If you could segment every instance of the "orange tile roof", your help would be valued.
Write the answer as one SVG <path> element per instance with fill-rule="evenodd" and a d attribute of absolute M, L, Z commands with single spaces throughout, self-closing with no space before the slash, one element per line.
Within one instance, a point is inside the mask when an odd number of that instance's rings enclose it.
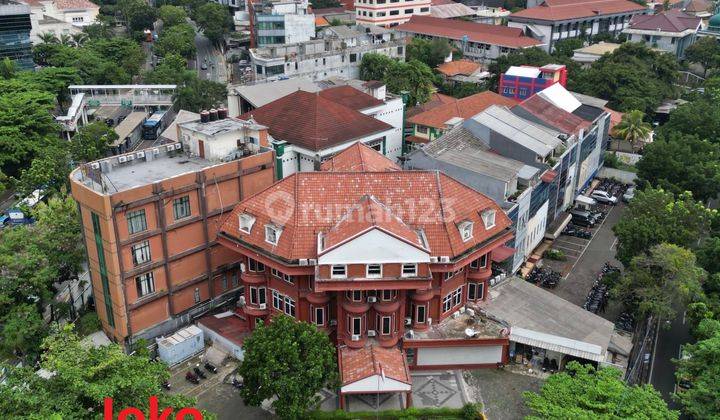
<path fill-rule="evenodd" d="M 517 103 L 513 100 L 491 91 L 484 91 L 479 93 L 442 105 L 409 118 L 407 121 L 414 124 L 442 129 L 445 129 L 445 123 L 452 118 L 459 117 L 466 119 L 471 117 L 481 112 L 487 108 L 493 105 L 505 106 L 510 107 Z"/>
<path fill-rule="evenodd" d="M 225 237 L 284 260 L 292 260 L 317 258 L 317 233 L 327 232 L 365 195 L 371 195 L 386 206 L 409 227 L 424 232 L 431 255 L 456 257 L 471 249 L 508 232 L 510 220 L 493 200 L 448 176 L 436 171 L 393 171 L 389 172 L 304 172 L 296 173 L 278 182 L 261 192 L 240 202 L 226 218 L 220 230 Z M 277 244 L 273 245 L 265 241 L 264 228 L 266 224 L 280 225 L 283 229 Z M 456 225 L 463 221 L 472 221 L 475 225 L 473 238 L 463 242 Z M 239 214 L 247 213 L 255 217 L 256 221 L 249 234 L 239 231 Z M 485 229 L 480 213 L 488 208 L 496 211 L 496 226 Z"/>
<path fill-rule="evenodd" d="M 321 164 L 321 171 L 359 172 L 390 171 L 400 170 L 400 167 L 385 156 L 361 142 L 357 142 Z"/>
<path fill-rule="evenodd" d="M 386 206 L 381 203 L 373 196 L 364 195 L 360 198 L 359 202 L 350 209 L 325 235 L 323 254 L 328 251 L 372 229 L 377 228 L 401 240 L 421 249 L 426 250 L 418 232 L 409 227 Z"/>
<path fill-rule="evenodd" d="M 357 111 L 377 106 L 384 104 L 384 102 L 368 94 L 348 85 L 344 85 L 325 89 L 319 92 L 320 96 L 340 104 Z"/>
<path fill-rule="evenodd" d="M 607 107 L 603 107 L 604 110 L 610 114 L 610 133 L 612 133 L 614 129 L 615 126 L 620 123 L 622 119 L 623 113 L 611 109 Z"/>
<path fill-rule="evenodd" d="M 317 27 L 321 27 L 330 26 L 329 22 L 322 16 L 316 16 L 315 19 L 315 26 Z"/>
<path fill-rule="evenodd" d="M 511 14 L 508 18 L 522 18 L 552 21 L 556 21 L 589 17 L 596 17 L 611 14 L 631 12 L 635 11 L 639 12 L 647 10 L 646 7 L 628 0 L 546 0 L 542 5 L 522 10 Z"/>
<path fill-rule="evenodd" d="M 392 129 L 390 125 L 326 98 L 318 93 L 313 93 L 299 90 L 237 117 L 244 120 L 253 119 L 257 122 L 268 127 L 270 133 L 275 139 L 288 141 L 290 143 L 310 150 L 317 151 L 356 139 Z M 363 93 L 358 91 L 358 95 Z"/>
<path fill-rule="evenodd" d="M 471 75 L 482 66 L 480 65 L 482 64 L 468 60 L 456 60 L 441 64 L 436 69 L 441 73 L 447 76 L 464 75 Z"/>
<path fill-rule="evenodd" d="M 56 6 L 59 10 L 76 9 L 96 9 L 100 7 L 88 0 L 56 0 L 55 2 Z"/>
<path fill-rule="evenodd" d="M 407 119 L 413 116 L 437 107 L 444 104 L 453 102 L 457 99 L 451 96 L 438 93 L 432 93 L 429 101 L 422 104 L 411 107 L 407 109 L 405 115 Z"/>
<path fill-rule="evenodd" d="M 352 349 L 345 347 L 340 348 L 339 353 L 340 382 L 344 386 L 375 375 L 381 375 L 410 385 L 412 381 L 407 367 L 405 358 L 401 350 L 397 347 L 387 348 L 376 346 L 369 346 L 358 349 Z"/>
<path fill-rule="evenodd" d="M 462 41 L 466 36 L 468 41 L 513 48 L 523 48 L 541 45 L 541 41 L 525 36 L 521 28 L 511 28 L 506 26 L 486 24 L 459 20 L 438 18 L 429 16 L 413 15 L 408 22 L 392 28 L 399 31 L 438 37 Z"/>

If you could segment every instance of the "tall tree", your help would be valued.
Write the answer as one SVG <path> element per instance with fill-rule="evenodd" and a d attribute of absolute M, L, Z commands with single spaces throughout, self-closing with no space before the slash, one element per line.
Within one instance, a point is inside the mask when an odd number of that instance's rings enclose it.
<path fill-rule="evenodd" d="M 432 69 L 443 63 L 446 57 L 448 57 L 452 51 L 452 46 L 445 40 L 441 39 L 427 40 L 419 38 L 413 38 L 410 44 L 407 45 L 406 54 L 406 61 L 416 60 L 425 64 Z"/>
<path fill-rule="evenodd" d="M 368 53 L 363 55 L 360 67 L 360 78 L 365 81 L 374 80 L 379 81 L 384 80 L 387 70 L 392 64 L 395 61 L 386 55 L 375 53 Z"/>
<path fill-rule="evenodd" d="M 643 191 L 638 191 L 620 220 L 613 228 L 614 232 L 618 239 L 617 258 L 627 267 L 633 258 L 645 252 L 655 245 L 662 243 L 669 243 L 688 248 L 696 246 L 700 238 L 706 235 L 712 221 L 714 213 L 695 201 L 689 193 L 683 193 L 675 197 L 672 193 L 657 189 L 649 188 Z"/>
<path fill-rule="evenodd" d="M 159 16 L 163 23 L 163 28 L 166 29 L 172 26 L 183 23 L 187 23 L 187 14 L 183 8 L 181 7 L 170 5 L 162 5 L 159 9 Z"/>
<path fill-rule="evenodd" d="M 614 128 L 614 135 L 623 139 L 629 143 L 633 150 L 637 150 L 642 143 L 648 141 L 652 130 L 652 128 L 650 124 L 644 121 L 645 116 L 643 112 L 638 110 L 633 110 L 623 114 L 621 121 Z"/>
<path fill-rule="evenodd" d="M 232 19 L 231 18 L 227 7 L 217 3 L 208 2 L 198 8 L 193 17 L 195 21 L 208 39 L 215 44 L 219 44 L 229 32 Z"/>
<path fill-rule="evenodd" d="M 75 136 L 70 140 L 69 145 L 72 157 L 75 162 L 87 162 L 99 159 L 105 157 L 109 150 L 109 145 L 118 139 L 118 135 L 113 128 L 109 127 L 103 122 L 98 121 L 86 125 L 79 129 Z"/>
<path fill-rule="evenodd" d="M 708 69 L 715 67 L 720 63 L 720 45 L 715 37 L 700 37 L 697 41 L 685 50 L 685 58 L 687 61 L 699 64 L 703 67 L 703 76 L 704 78 L 707 74 Z"/>
<path fill-rule="evenodd" d="M 269 324 L 258 328 L 244 342 L 244 359 L 239 370 L 244 380 L 244 388 L 240 391 L 245 404 L 258 407 L 265 399 L 275 398 L 272 405 L 278 415 L 284 419 L 300 418 L 307 410 L 319 402 L 316 395 L 324 387 L 332 384 L 336 379 L 337 371 L 335 349 L 327 334 L 319 330 L 314 326 L 280 314 L 273 318 Z"/>
<path fill-rule="evenodd" d="M 104 398 L 109 397 L 113 399 L 115 407 L 136 407 L 142 410 L 148 419 L 150 396 L 158 396 L 160 407 L 171 407 L 177 410 L 194 404 L 193 400 L 179 394 L 170 395 L 162 391 L 161 385 L 169 376 L 167 366 L 162 363 L 151 361 L 146 351 L 140 351 L 128 356 L 119 345 L 114 344 L 97 348 L 81 342 L 80 338 L 72 331 L 72 325 L 67 325 L 44 341 L 41 367 L 53 374 L 48 378 L 43 378 L 35 374 L 32 369 L 20 368 L 9 369 L 5 386 L 0 386 L 0 411 L 8 418 L 24 418 L 31 412 L 35 418 L 94 418 L 102 414 Z"/>
<path fill-rule="evenodd" d="M 187 59 L 191 58 L 195 55 L 196 49 L 194 41 L 195 35 L 195 31 L 191 25 L 186 23 L 182 23 L 171 27 L 163 31 L 158 41 L 155 43 L 154 50 L 157 55 L 163 57 L 167 55 L 174 54 L 179 55 Z"/>
<path fill-rule="evenodd" d="M 720 331 L 715 329 L 712 335 L 693 344 L 684 346 L 684 352 L 688 356 L 677 361 L 676 377 L 680 380 L 689 380 L 691 384 L 690 388 L 676 394 L 675 398 L 682 403 L 684 411 L 695 419 L 717 419 L 720 412 L 720 363 Z"/>
<path fill-rule="evenodd" d="M 694 135 L 701 139 L 706 139 L 715 143 L 720 143 L 720 108 L 714 98 L 710 97 L 713 91 L 708 91 L 708 97 L 702 97 L 679 106 L 675 110 L 670 113 L 668 121 L 659 128 L 658 135 L 667 137 L 673 132 L 681 133 L 687 135 Z"/>
<path fill-rule="evenodd" d="M 647 255 L 640 255 L 633 258 L 627 270 L 613 289 L 613 295 L 619 298 L 639 316 L 646 316 L 651 315 L 660 320 L 668 320 L 676 318 L 678 308 L 684 308 L 694 298 L 702 294 L 702 284 L 707 273 L 696 265 L 696 258 L 691 251 L 674 245 L 666 244 L 652 246 Z"/>
<path fill-rule="evenodd" d="M 641 181 L 677 194 L 687 191 L 691 191 L 694 197 L 704 202 L 717 196 L 720 191 L 720 166 L 718 162 L 720 155 L 720 144 L 699 139 L 693 135 L 686 135 L 675 132 L 671 132 L 670 136 L 662 136 L 651 143 L 645 146 L 642 157 L 636 165 L 638 176 Z"/>
<path fill-rule="evenodd" d="M 227 99 L 227 88 L 224 84 L 208 80 L 199 80 L 195 74 L 194 77 L 186 81 L 185 85 L 179 88 L 176 93 L 175 108 L 189 110 L 195 112 L 199 112 L 204 109 L 208 109 L 216 107 L 224 103 Z"/>
<path fill-rule="evenodd" d="M 434 88 L 433 82 L 434 76 L 431 69 L 425 64 L 416 60 L 412 60 L 408 62 L 394 61 L 387 71 L 383 80 L 391 93 L 399 94 L 403 91 L 409 92 L 408 106 L 425 103 L 429 100 Z"/>
<path fill-rule="evenodd" d="M 197 78 L 197 73 L 188 69 L 186 59 L 177 54 L 167 54 L 154 69 L 145 75 L 145 82 L 152 84 L 175 84 L 183 87 L 189 81 Z"/>
<path fill-rule="evenodd" d="M 539 393 L 525 392 L 524 397 L 532 414 L 525 418 L 529 420 L 550 419 L 631 419 L 641 419 L 672 420 L 679 418 L 679 413 L 669 409 L 659 393 L 650 385 L 640 386 L 629 386 L 622 380 L 620 371 L 614 368 L 602 368 L 597 370 L 590 365 L 582 365 L 574 361 L 567 364 L 565 371 L 551 375 L 543 385 Z"/>

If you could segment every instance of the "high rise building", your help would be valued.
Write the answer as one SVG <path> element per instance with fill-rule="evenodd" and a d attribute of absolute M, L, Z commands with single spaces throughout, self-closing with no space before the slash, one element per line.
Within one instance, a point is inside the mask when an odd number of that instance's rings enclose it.
<path fill-rule="evenodd" d="M 30 34 L 32 28 L 30 16 L 31 12 L 30 7 L 24 4 L 11 4 L 0 4 L 0 60 L 7 58 L 13 60 L 18 68 L 25 70 L 32 69 L 34 66 L 31 47 Z"/>

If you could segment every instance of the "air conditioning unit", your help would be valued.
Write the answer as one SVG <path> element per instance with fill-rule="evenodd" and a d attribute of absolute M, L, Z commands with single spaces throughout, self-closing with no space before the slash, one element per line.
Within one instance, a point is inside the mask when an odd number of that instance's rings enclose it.
<path fill-rule="evenodd" d="M 353 334 L 351 337 L 351 341 L 359 341 L 360 339 L 360 335 L 356 334 Z"/>
<path fill-rule="evenodd" d="M 95 162 L 91 164 L 91 168 L 94 169 L 98 169 L 100 168 L 100 164 L 97 162 Z"/>
<path fill-rule="evenodd" d="M 126 156 L 127 160 L 128 161 L 130 161 L 134 160 L 135 157 L 133 157 L 135 156 L 131 154 Z"/>
<path fill-rule="evenodd" d="M 448 263 L 450 262 L 450 258 L 447 256 L 441 256 L 440 258 L 440 262 L 444 263 Z"/>
<path fill-rule="evenodd" d="M 247 272 L 246 271 L 246 267 L 244 263 L 240 263 L 240 269 L 241 273 Z"/>
<path fill-rule="evenodd" d="M 143 151 L 139 151 L 141 152 L 137 152 L 136 155 L 137 158 L 144 158 L 145 156 L 145 152 Z"/>
<path fill-rule="evenodd" d="M 369 338 L 370 337 L 375 337 L 376 335 L 376 331 L 374 330 L 368 330 L 367 334 Z"/>
<path fill-rule="evenodd" d="M 475 315 L 475 311 L 473 309 L 469 308 L 466 309 L 466 314 L 470 317 L 474 317 Z"/>
<path fill-rule="evenodd" d="M 308 260 L 306 259 L 299 259 L 299 265 L 302 266 L 307 266 L 308 264 Z"/>
<path fill-rule="evenodd" d="M 329 326 L 336 326 L 337 324 L 337 320 L 334 319 L 329 321 Z"/>
<path fill-rule="evenodd" d="M 371 296 L 367 298 L 368 303 L 373 303 L 377 302 L 377 297 L 375 297 Z"/>
<path fill-rule="evenodd" d="M 431 326 L 432 324 L 432 318 L 429 318 L 428 316 L 427 321 L 428 326 Z"/>
<path fill-rule="evenodd" d="M 430 257 L 430 262 L 432 263 L 436 263 L 438 262 L 438 258 L 433 256 Z"/>
<path fill-rule="evenodd" d="M 179 150 L 182 149 L 182 144 L 178 142 L 174 145 L 175 150 Z"/>
<path fill-rule="evenodd" d="M 459 311 L 455 311 L 451 316 L 453 319 L 457 319 L 458 318 L 460 314 Z"/>
<path fill-rule="evenodd" d="M 124 163 L 127 162 L 127 157 L 125 156 L 119 156 L 118 158 L 118 162 L 120 163 Z"/>
<path fill-rule="evenodd" d="M 263 304 L 259 304 L 259 308 L 260 310 L 264 310 L 267 309 L 267 304 L 265 303 L 261 303 Z"/>
<path fill-rule="evenodd" d="M 410 317 L 406 317 L 405 320 L 405 325 L 411 325 L 412 323 L 412 318 Z"/>
<path fill-rule="evenodd" d="M 407 330 L 406 335 L 407 338 L 409 339 L 413 339 L 414 337 L 414 331 L 412 330 Z"/>
<path fill-rule="evenodd" d="M 159 148 L 155 147 L 157 148 L 153 148 L 152 151 L 153 155 L 159 155 L 160 151 Z"/>
<path fill-rule="evenodd" d="M 173 151 L 175 148 L 173 144 L 171 144 L 166 146 L 166 151 Z"/>
<path fill-rule="evenodd" d="M 239 307 L 244 307 L 246 304 L 245 296 L 240 296 L 238 300 L 237 305 Z"/>

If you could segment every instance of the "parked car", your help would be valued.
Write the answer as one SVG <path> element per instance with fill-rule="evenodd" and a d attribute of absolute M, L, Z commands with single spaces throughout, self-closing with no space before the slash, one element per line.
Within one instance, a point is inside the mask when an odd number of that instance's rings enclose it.
<path fill-rule="evenodd" d="M 624 202 L 628 203 L 634 198 L 635 194 L 635 186 L 632 186 L 627 189 L 625 193 L 623 194 L 622 199 Z"/>
<path fill-rule="evenodd" d="M 618 200 L 616 199 L 618 198 L 605 191 L 597 190 L 596 190 L 592 192 L 590 196 L 599 202 L 607 204 L 616 204 Z"/>
<path fill-rule="evenodd" d="M 591 213 L 586 211 L 580 210 L 571 210 L 570 212 L 572 219 L 572 223 L 579 226 L 589 227 L 593 227 L 595 224 L 595 219 Z"/>
<path fill-rule="evenodd" d="M 206 63 L 202 63 L 201 65 L 201 69 L 203 70 L 207 70 L 208 68 L 207 64 Z"/>

